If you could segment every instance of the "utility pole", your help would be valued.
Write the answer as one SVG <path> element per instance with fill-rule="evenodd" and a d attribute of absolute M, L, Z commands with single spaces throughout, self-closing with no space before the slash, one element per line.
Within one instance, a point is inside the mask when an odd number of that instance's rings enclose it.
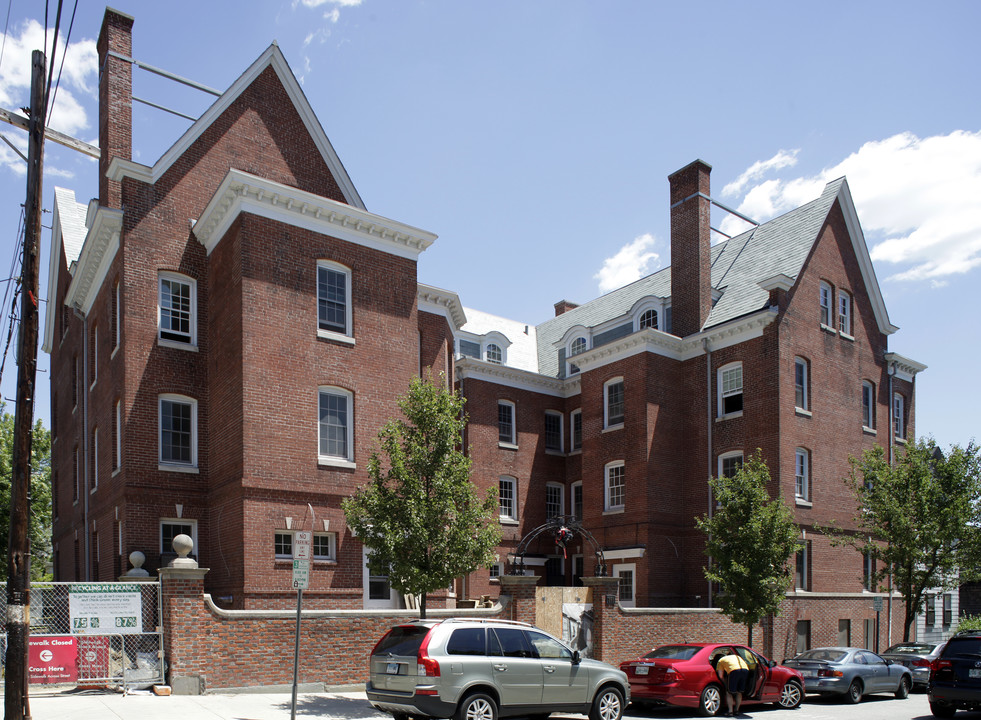
<path fill-rule="evenodd" d="M 5 720 L 30 720 L 27 665 L 30 621 L 30 565 L 29 508 L 33 422 L 39 316 L 38 300 L 43 150 L 46 110 L 45 79 L 46 61 L 44 53 L 37 50 L 32 53 L 32 75 L 24 240 L 21 283 L 21 315 L 11 489 L 7 595 L 7 643 L 5 689 Z"/>

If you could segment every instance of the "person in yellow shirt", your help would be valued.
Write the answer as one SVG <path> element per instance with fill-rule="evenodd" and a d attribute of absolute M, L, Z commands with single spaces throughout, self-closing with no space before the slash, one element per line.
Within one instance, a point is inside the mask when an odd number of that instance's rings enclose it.
<path fill-rule="evenodd" d="M 739 713 L 742 700 L 742 696 L 749 673 L 747 662 L 731 648 L 727 648 L 724 655 L 717 662 L 716 671 L 726 690 L 727 711 L 726 716 L 730 717 Z"/>

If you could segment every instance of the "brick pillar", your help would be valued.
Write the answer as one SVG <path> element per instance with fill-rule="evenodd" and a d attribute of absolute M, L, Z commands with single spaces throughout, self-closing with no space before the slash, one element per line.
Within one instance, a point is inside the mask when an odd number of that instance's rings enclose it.
<path fill-rule="evenodd" d="M 536 603 L 536 587 L 541 577 L 535 576 L 515 576 L 505 575 L 500 577 L 501 588 L 502 594 L 510 595 L 510 606 L 509 619 L 528 623 L 534 625 L 536 621 L 537 610 Z"/>
<path fill-rule="evenodd" d="M 581 580 L 586 587 L 592 587 L 593 623 L 593 658 L 612 664 L 617 662 L 618 657 L 616 645 L 620 637 L 621 616 L 618 600 L 618 577 L 585 577 Z"/>
<path fill-rule="evenodd" d="M 100 72 L 99 85 L 99 144 L 101 152 L 99 163 L 99 199 L 102 206 L 118 209 L 122 208 L 121 185 L 118 181 L 109 180 L 106 175 L 110 163 L 115 157 L 130 161 L 132 154 L 132 64 L 128 58 L 132 58 L 132 35 L 133 17 L 107 7 L 97 45 Z"/>
<path fill-rule="evenodd" d="M 710 166 L 701 160 L 697 160 L 669 176 L 670 187 L 672 334 L 683 337 L 699 332 L 704 324 L 711 309 L 710 216 Z"/>
<path fill-rule="evenodd" d="M 209 568 L 187 567 L 163 567 L 158 570 L 161 587 L 161 601 L 164 654 L 168 667 L 168 682 L 176 695 L 200 695 L 205 691 L 207 663 L 213 661 L 207 641 L 207 625 L 211 618 L 204 606 L 204 578 Z"/>

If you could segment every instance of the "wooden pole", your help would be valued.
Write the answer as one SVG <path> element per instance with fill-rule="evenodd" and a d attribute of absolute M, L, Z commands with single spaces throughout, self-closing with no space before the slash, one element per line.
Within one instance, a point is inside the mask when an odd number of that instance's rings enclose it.
<path fill-rule="evenodd" d="M 39 316 L 38 300 L 43 151 L 46 108 L 45 89 L 45 53 L 35 50 L 32 55 L 32 77 L 24 240 L 21 285 L 21 316 L 11 488 L 7 592 L 7 646 L 4 707 L 6 720 L 26 720 L 30 719 L 27 666 L 30 619 L 30 547 L 29 524 L 32 438 Z"/>

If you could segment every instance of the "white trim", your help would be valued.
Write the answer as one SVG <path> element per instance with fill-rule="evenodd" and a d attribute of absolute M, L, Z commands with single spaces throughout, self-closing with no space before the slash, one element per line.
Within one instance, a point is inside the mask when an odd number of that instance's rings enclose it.
<path fill-rule="evenodd" d="M 570 500 L 569 515 L 578 521 L 582 521 L 582 515 L 585 509 L 584 504 L 584 497 L 581 501 L 583 506 L 581 509 L 582 511 L 578 516 L 575 511 L 575 504 L 576 488 L 579 488 L 581 497 L 583 484 L 582 481 L 577 481 L 570 484 L 569 502 Z"/>
<path fill-rule="evenodd" d="M 736 451 L 731 451 L 718 455 L 717 460 L 717 477 L 723 477 L 723 461 L 738 457 L 741 461 L 745 461 L 743 450 L 738 450 Z"/>
<path fill-rule="evenodd" d="M 364 205 L 345 169 L 336 154 L 283 55 L 277 44 L 271 44 L 249 67 L 151 168 L 131 161 L 115 158 L 110 164 L 107 175 L 112 180 L 120 181 L 125 177 L 131 177 L 144 182 L 156 183 L 167 171 L 213 123 L 259 76 L 268 66 L 273 68 L 285 89 L 310 136 L 320 151 L 322 157 L 348 203 L 355 207 L 364 209 Z"/>
<path fill-rule="evenodd" d="M 736 416 L 741 414 L 745 405 L 745 378 L 743 374 L 743 365 L 742 361 L 734 361 L 722 366 L 717 369 L 716 387 L 717 407 L 717 418 L 724 418 Z M 724 413 L 724 375 L 728 372 L 736 369 L 738 366 L 740 374 L 739 394 L 741 398 L 741 409 L 728 413 Z M 729 394 L 733 396 L 737 393 L 733 392 Z"/>
<path fill-rule="evenodd" d="M 500 492 L 500 483 L 506 483 L 511 485 L 511 504 L 512 502 L 511 514 L 504 514 L 499 511 L 499 520 L 504 523 L 518 521 L 518 481 L 514 476 L 506 475 L 499 475 L 499 494 Z"/>
<path fill-rule="evenodd" d="M 604 430 L 622 428 L 625 422 L 626 408 L 626 403 L 625 384 L 623 376 L 616 376 L 604 382 L 603 389 L 603 426 Z M 623 414 L 621 418 L 618 422 L 611 422 L 609 415 L 609 408 L 610 404 L 609 393 L 610 388 L 618 383 L 622 386 L 623 404 Z"/>
<path fill-rule="evenodd" d="M 121 400 L 117 400 L 114 404 L 115 441 L 115 447 L 113 448 L 114 458 L 113 468 L 114 472 L 119 470 L 122 465 L 122 442 L 121 438 L 122 432 L 122 423 Z"/>
<path fill-rule="evenodd" d="M 862 412 L 863 430 L 874 433 L 877 425 L 876 420 L 876 384 L 869 380 L 862 380 Z M 866 394 L 868 394 L 869 406 L 868 404 L 869 418 L 865 418 L 865 408 Z M 864 421 L 868 419 L 868 424 Z"/>
<path fill-rule="evenodd" d="M 317 278 L 316 276 L 317 329 L 318 337 L 333 338 L 353 343 L 353 311 L 352 307 L 353 287 L 353 274 L 351 268 L 331 260 L 325 259 L 318 259 L 316 263 Z M 344 319 L 345 331 L 341 332 L 328 328 L 321 328 L 320 323 L 320 273 L 321 269 L 341 275 L 345 277 Z"/>
<path fill-rule="evenodd" d="M 121 210 L 99 207 L 83 244 L 69 288 L 66 294 L 65 303 L 71 307 L 77 307 L 85 315 L 89 314 L 100 289 L 105 280 L 120 245 L 120 234 L 123 222 L 123 214 Z"/>
<path fill-rule="evenodd" d="M 795 356 L 794 361 L 794 380 L 795 402 L 795 407 L 798 412 L 810 414 L 809 379 L 810 374 L 809 369 L 809 363 L 807 359 L 800 356 Z M 803 384 L 802 389 L 803 403 L 799 405 L 796 402 L 797 374 L 797 368 L 799 365 L 803 366 Z"/>
<path fill-rule="evenodd" d="M 99 428 L 95 427 L 93 430 L 93 437 L 92 441 L 93 445 L 92 474 L 92 486 L 89 490 L 90 494 L 95 492 L 99 486 L 99 474 L 98 470 L 99 460 Z"/>
<path fill-rule="evenodd" d="M 547 445 L 547 427 L 545 432 L 543 432 L 543 442 L 545 442 L 545 448 L 546 452 L 560 453 L 564 452 L 564 416 L 562 412 L 554 410 L 545 410 L 544 414 L 546 418 L 550 416 L 558 418 L 558 448 L 549 448 Z"/>
<path fill-rule="evenodd" d="M 795 499 L 798 501 L 811 502 L 811 454 L 809 450 L 803 447 L 797 447 L 795 450 L 795 468 L 794 472 L 795 482 Z M 798 483 L 798 477 L 802 478 L 802 482 Z M 803 487 L 801 488 L 797 487 L 800 483 Z M 798 472 L 803 469 L 803 473 Z"/>
<path fill-rule="evenodd" d="M 467 321 L 465 312 L 458 295 L 449 291 L 419 283 L 417 287 L 417 302 L 419 311 L 443 316 L 448 320 L 453 331 L 460 331 Z"/>
<path fill-rule="evenodd" d="M 400 607 L 399 595 L 391 585 L 389 580 L 389 597 L 384 599 L 369 599 L 369 587 L 371 578 L 384 578 L 388 579 L 391 576 L 379 576 L 371 575 L 368 566 L 368 557 L 370 553 L 369 549 L 363 545 L 362 553 L 363 563 L 363 608 L 395 608 Z"/>
<path fill-rule="evenodd" d="M 437 239 L 435 234 L 336 201 L 233 169 L 227 174 L 193 228 L 194 235 L 210 255 L 239 214 L 247 213 L 408 259 L 414 260 Z"/>
<path fill-rule="evenodd" d="M 173 393 L 160 393 L 158 397 L 157 417 L 158 463 L 158 468 L 164 470 L 174 470 L 180 472 L 197 472 L 198 464 L 198 401 L 192 397 Z M 190 462 L 167 461 L 163 460 L 163 446 L 162 405 L 165 401 L 178 404 L 189 405 L 191 409 L 191 439 L 190 443 L 191 457 Z"/>
<path fill-rule="evenodd" d="M 612 550 L 604 550 L 603 553 L 604 560 L 610 561 L 615 560 L 637 558 L 643 558 L 646 552 L 646 547 L 625 548 Z"/>
<path fill-rule="evenodd" d="M 613 564 L 611 572 L 611 576 L 619 578 L 621 572 L 627 572 L 631 573 L 631 599 L 626 601 L 619 600 L 620 594 L 620 587 L 618 581 L 617 592 L 618 601 L 621 607 L 636 607 L 636 595 L 637 581 L 636 564 L 632 563 L 627 563 L 623 564 Z"/>
<path fill-rule="evenodd" d="M 626 501 L 626 486 L 625 463 L 622 459 L 607 463 L 604 467 L 604 512 L 621 512 L 625 509 Z M 622 483 L 621 489 L 622 503 L 614 505 L 611 502 L 610 471 L 615 468 L 621 468 L 623 471 L 621 475 Z"/>
<path fill-rule="evenodd" d="M 910 382 L 914 381 L 916 374 L 927 369 L 926 365 L 892 352 L 887 352 L 884 356 L 885 362 L 893 367 L 894 376 L 898 379 Z"/>
<path fill-rule="evenodd" d="M 355 420 L 354 393 L 340 386 L 322 385 L 318 387 L 317 402 L 317 448 L 319 465 L 338 467 L 354 467 L 354 436 Z M 321 449 L 322 439 L 321 402 L 324 395 L 342 397 L 346 399 L 345 417 L 346 454 L 343 456 L 322 454 Z"/>
<path fill-rule="evenodd" d="M 570 452 L 581 452 L 582 448 L 582 411 L 580 407 L 570 412 L 570 427 L 569 425 L 570 435 L 569 440 Z M 579 420 L 580 438 L 580 443 L 578 447 L 576 445 L 575 438 L 576 416 Z"/>
<path fill-rule="evenodd" d="M 517 429 L 516 406 L 514 402 L 504 399 L 498 399 L 497 403 L 498 407 L 497 419 L 499 443 L 510 447 L 517 448 Z M 508 439 L 502 439 L 500 431 L 500 409 L 502 405 L 510 407 L 511 411 L 511 437 Z"/>
<path fill-rule="evenodd" d="M 550 519 L 552 517 L 564 514 L 564 509 L 565 495 L 564 491 L 565 487 L 562 483 L 555 482 L 546 482 L 546 491 L 544 501 L 546 520 Z M 557 512 L 553 515 L 549 515 L 548 510 L 548 493 L 549 489 L 557 489 L 559 493 L 558 502 L 558 507 Z"/>
<path fill-rule="evenodd" d="M 162 346 L 180 348 L 192 348 L 197 349 L 197 317 L 198 311 L 197 304 L 196 279 L 178 272 L 163 270 L 159 270 L 157 274 L 157 343 Z M 162 298 L 162 284 L 164 280 L 185 284 L 189 287 L 189 341 L 187 342 L 162 337 L 163 330 L 162 325 L 162 313 L 163 309 Z"/>
<path fill-rule="evenodd" d="M 200 558 L 200 552 L 198 546 L 198 521 L 195 519 L 173 518 L 160 518 L 158 521 L 157 546 L 161 553 L 174 553 L 173 547 L 165 549 L 163 547 L 163 524 L 180 525 L 189 525 L 192 531 L 190 536 L 193 542 L 192 554 Z"/>

